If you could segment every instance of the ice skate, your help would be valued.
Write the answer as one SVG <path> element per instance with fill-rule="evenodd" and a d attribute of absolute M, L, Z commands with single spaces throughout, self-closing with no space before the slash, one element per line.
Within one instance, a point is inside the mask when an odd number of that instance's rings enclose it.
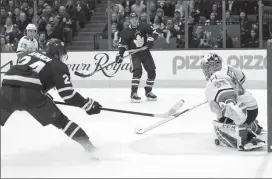
<path fill-rule="evenodd" d="M 136 92 L 132 93 L 131 94 L 131 102 L 134 103 L 140 103 L 141 101 L 141 99 Z"/>
<path fill-rule="evenodd" d="M 153 93 L 152 92 L 150 88 L 149 90 L 146 86 L 145 89 L 145 94 L 148 101 L 156 101 L 157 100 L 157 96 Z"/>
<path fill-rule="evenodd" d="M 250 151 L 254 149 L 260 148 L 266 145 L 265 143 L 266 142 L 262 140 L 257 138 L 254 138 L 252 139 L 244 145 L 239 147 L 239 150 L 248 151 Z"/>

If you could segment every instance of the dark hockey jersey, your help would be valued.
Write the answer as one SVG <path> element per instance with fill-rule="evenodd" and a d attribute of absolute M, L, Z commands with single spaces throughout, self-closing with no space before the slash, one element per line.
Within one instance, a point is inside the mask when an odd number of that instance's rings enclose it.
<path fill-rule="evenodd" d="M 18 87 L 34 88 L 40 90 L 44 93 L 48 92 L 51 89 L 56 87 L 59 94 L 67 104 L 75 106 L 82 107 L 84 104 L 85 99 L 78 93 L 74 89 L 70 80 L 70 75 L 69 70 L 65 63 L 61 62 L 61 61 L 48 56 L 46 54 L 38 52 L 33 52 L 20 59 L 18 65 L 14 65 L 10 70 L 9 69 L 3 78 L 2 85 L 20 86 Z"/>
<path fill-rule="evenodd" d="M 120 34 L 119 44 L 118 47 L 120 51 L 120 48 L 123 48 L 127 50 L 140 48 L 146 45 L 147 39 L 149 37 L 154 38 L 152 37 L 153 33 L 153 30 L 150 25 L 143 23 L 142 23 L 136 28 L 132 28 L 130 25 L 130 27 L 123 30 Z"/>

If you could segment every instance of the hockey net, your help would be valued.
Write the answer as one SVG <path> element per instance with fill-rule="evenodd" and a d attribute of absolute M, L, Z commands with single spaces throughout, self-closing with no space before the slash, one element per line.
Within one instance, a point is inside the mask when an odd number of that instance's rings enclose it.
<path fill-rule="evenodd" d="M 267 46 L 267 112 L 268 110 L 267 118 L 267 122 L 268 140 L 267 138 L 268 144 L 268 152 L 272 152 L 272 40 L 269 40 Z"/>

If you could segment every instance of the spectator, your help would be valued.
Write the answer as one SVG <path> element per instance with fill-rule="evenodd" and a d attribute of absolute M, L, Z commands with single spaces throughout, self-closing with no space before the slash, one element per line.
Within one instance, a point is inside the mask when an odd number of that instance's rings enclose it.
<path fill-rule="evenodd" d="M 139 19 L 139 23 L 143 23 L 147 24 L 148 23 L 147 20 L 147 14 L 146 13 L 142 13 Z"/>
<path fill-rule="evenodd" d="M 140 0 L 136 0 L 135 5 L 134 3 L 131 7 L 131 12 L 132 12 L 136 13 L 138 17 L 142 14 L 141 13 L 145 12 L 146 10 L 146 6 L 140 2 L 142 1 Z"/>
<path fill-rule="evenodd" d="M 207 37 L 205 35 L 203 26 L 197 26 L 196 33 L 191 41 L 190 45 L 188 46 L 191 48 L 204 48 L 202 47 L 206 48 L 211 47 L 211 46 L 208 41 Z"/>
<path fill-rule="evenodd" d="M 77 8 L 79 6 L 80 6 L 79 9 L 80 10 L 83 8 L 81 8 L 81 4 L 82 3 L 78 2 L 76 7 L 74 5 L 72 0 L 68 0 L 66 5 L 65 8 L 66 8 L 65 11 L 69 16 L 70 22 L 71 20 L 71 25 L 68 27 L 71 28 L 72 32 L 72 36 L 76 36 L 75 35 L 77 31 L 77 17 L 81 17 L 76 15 L 78 10 Z M 83 16 L 81 18 L 83 19 L 80 19 L 81 25 L 84 25 L 85 27 L 85 15 L 84 11 L 81 11 L 81 13 L 79 13 L 79 15 Z"/>
<path fill-rule="evenodd" d="M 65 41 L 66 44 L 70 44 L 71 46 L 72 42 L 72 35 L 73 37 L 72 30 L 72 22 L 69 15 L 66 11 L 66 8 L 64 6 L 60 6 L 59 13 L 59 14 L 58 18 L 54 18 L 58 21 L 59 18 L 60 22 L 55 24 L 59 28 L 60 32 L 58 32 L 58 34 L 61 33 L 61 29 L 63 29 Z"/>
<path fill-rule="evenodd" d="M 25 1 L 22 3 L 21 10 L 21 11 L 25 13 L 26 15 L 28 12 L 29 6 L 27 1 Z"/>
<path fill-rule="evenodd" d="M 7 17 L 6 20 L 6 22 L 4 26 L 5 30 L 5 34 L 7 34 L 12 33 L 14 29 L 14 25 L 12 23 L 12 19 L 9 17 Z"/>
<path fill-rule="evenodd" d="M 155 3 L 153 2 L 151 3 L 150 1 L 150 7 L 149 11 L 150 17 L 150 22 L 153 23 L 154 22 L 154 18 L 157 14 L 157 8 Z"/>
<path fill-rule="evenodd" d="M 53 3 L 52 8 L 52 13 L 54 14 L 58 14 L 60 6 L 60 4 L 59 0 L 55 0 Z"/>
<path fill-rule="evenodd" d="M 40 16 L 44 11 L 44 0 L 40 0 L 38 1 L 37 10 L 37 15 Z"/>
<path fill-rule="evenodd" d="M 111 20 L 111 24 L 117 24 L 117 29 L 120 33 L 122 31 L 123 27 L 123 25 L 122 24 L 118 22 L 117 15 L 118 14 L 113 13 L 112 16 Z M 107 23 L 104 28 L 102 34 L 103 38 L 108 38 L 108 34 L 107 36 L 108 32 L 108 23 Z"/>
<path fill-rule="evenodd" d="M 218 37 L 214 46 L 216 48 L 223 48 L 223 29 L 220 29 L 220 37 Z M 227 32 L 226 33 L 226 48 L 231 48 L 235 47 L 233 46 L 233 42 L 231 36 L 230 38 Z"/>
<path fill-rule="evenodd" d="M 12 47 L 7 41 L 4 36 L 2 36 L 0 37 L 1 39 L 1 52 L 12 52 L 13 51 Z"/>
<path fill-rule="evenodd" d="M 21 14 L 20 8 L 16 8 L 15 7 L 14 12 L 12 16 L 12 20 L 13 24 L 17 24 L 19 22 L 20 18 L 20 12 Z"/>
<path fill-rule="evenodd" d="M 81 6 L 82 5 L 77 5 L 76 17 L 76 21 L 78 22 L 80 28 L 85 28 L 85 11 L 83 11 L 83 10 Z"/>
<path fill-rule="evenodd" d="M 41 32 L 39 35 L 38 44 L 39 42 L 39 50 L 44 51 L 46 50 L 46 42 L 47 44 L 46 33 L 45 32 Z"/>
<path fill-rule="evenodd" d="M 123 29 L 129 28 L 130 23 L 129 20 L 127 21 L 125 21 L 123 25 Z"/>
<path fill-rule="evenodd" d="M 214 12 L 213 11 L 210 15 L 210 18 L 206 21 L 205 25 L 216 25 L 220 23 L 218 22 L 220 21 L 216 20 L 216 16 Z"/>
<path fill-rule="evenodd" d="M 126 23 L 130 24 L 130 16 L 126 16 L 124 20 L 124 22 L 128 22 Z"/>
<path fill-rule="evenodd" d="M 122 4 L 119 3 L 118 0 L 112 0 L 112 4 L 113 3 L 116 5 L 114 6 L 118 6 L 118 13 L 123 19 L 124 15 L 124 6 L 123 8 Z"/>
<path fill-rule="evenodd" d="M 199 9 L 195 9 L 195 10 L 191 12 L 192 24 L 195 24 L 200 22 L 200 10 Z"/>
<path fill-rule="evenodd" d="M 128 16 L 130 16 L 131 13 L 129 5 L 128 7 L 127 5 L 124 9 L 124 18 Z"/>
<path fill-rule="evenodd" d="M 61 17 L 58 15 L 57 14 L 54 18 L 53 22 L 52 23 L 53 27 L 52 25 L 53 29 L 53 34 L 50 36 L 52 36 L 51 38 L 57 38 L 66 43 L 66 45 L 69 41 L 68 40 L 70 39 L 67 39 L 67 34 L 65 34 L 64 27 L 65 23 L 63 21 L 64 17 L 62 20 Z M 46 38 L 49 39 L 50 39 L 50 38 Z"/>
<path fill-rule="evenodd" d="M 177 37 L 177 31 L 174 27 L 173 22 L 172 20 L 168 20 L 166 24 L 166 26 L 163 32 L 164 32 L 164 36 L 166 39 L 166 43 L 169 44 L 170 44 L 170 41 L 171 37 Z"/>
<path fill-rule="evenodd" d="M 49 22 L 46 26 L 46 34 L 45 32 L 46 36 L 46 40 L 47 39 L 55 38 L 52 36 L 54 36 L 53 31 L 53 25 L 50 23 Z"/>
<path fill-rule="evenodd" d="M 258 36 L 256 32 L 256 30 L 252 29 L 251 29 L 250 33 L 250 37 L 247 41 L 247 43 L 246 47 L 251 48 L 258 48 L 259 46 L 259 40 Z"/>
<path fill-rule="evenodd" d="M 249 32 L 250 24 L 249 24 L 247 16 L 245 12 L 243 10 L 242 12 L 241 10 L 239 19 L 240 25 L 240 31 L 241 43 L 241 47 L 245 47 L 247 43 L 247 40 L 249 36 Z"/>
<path fill-rule="evenodd" d="M 93 12 L 94 12 L 90 7 L 88 3 L 84 0 L 81 2 L 81 8 L 84 12 L 85 16 L 85 20 L 88 21 L 90 21 L 92 11 Z M 91 1 L 88 2 L 91 3 L 95 4 L 95 2 L 93 1 L 89 2 Z"/>
<path fill-rule="evenodd" d="M 175 27 L 175 25 L 180 26 L 182 18 L 181 19 L 181 14 L 179 9 L 176 9 L 174 15 L 173 21 L 174 25 Z"/>
<path fill-rule="evenodd" d="M 25 29 L 26 29 L 26 27 L 29 23 L 27 19 L 26 14 L 22 12 L 21 14 L 20 12 L 20 19 L 17 24 L 18 27 L 21 33 L 24 33 Z"/>
<path fill-rule="evenodd" d="M 3 8 L 1 8 L 0 11 L 0 25 L 2 28 L 5 24 L 6 19 L 8 16 L 5 9 Z"/>
<path fill-rule="evenodd" d="M 164 12 L 165 16 L 172 17 L 174 17 L 175 6 L 173 4 L 171 0 L 166 0 L 166 1 L 163 6 L 162 8 Z"/>
<path fill-rule="evenodd" d="M 29 8 L 28 11 L 27 15 L 27 19 L 29 23 L 33 23 L 32 22 L 34 15 L 34 9 L 33 8 Z"/>
<path fill-rule="evenodd" d="M 127 6 L 129 6 L 130 10 L 132 8 L 130 7 L 134 4 L 135 4 L 136 1 L 134 0 L 123 0 L 122 3 L 121 3 L 124 8 Z"/>
<path fill-rule="evenodd" d="M 158 8 L 157 10 L 156 17 L 157 15 L 160 19 L 162 23 L 166 24 L 166 21 L 164 16 L 164 12 L 162 8 Z"/>
<path fill-rule="evenodd" d="M 221 11 L 218 7 L 218 4 L 216 3 L 215 2 L 212 6 L 212 11 L 210 13 L 211 16 L 211 13 L 214 13 L 215 17 L 216 20 L 221 21 L 222 19 L 222 15 Z M 208 16 L 207 20 L 209 18 Z"/>
<path fill-rule="evenodd" d="M 153 34 L 155 34 L 155 37 L 158 38 L 164 38 L 164 34 L 163 31 L 165 27 L 165 26 L 162 22 L 159 16 L 155 16 L 154 21 L 153 25 L 152 23 Z"/>
<path fill-rule="evenodd" d="M 50 17 L 53 16 L 52 10 L 51 6 L 48 5 L 48 7 L 47 5 L 44 11 L 41 15 L 41 19 L 42 19 L 47 22 Z"/>
<path fill-rule="evenodd" d="M 230 11 L 226 11 L 226 24 L 229 25 L 233 24 L 234 22 L 233 18 L 231 16 L 231 12 Z"/>
<path fill-rule="evenodd" d="M 114 48 L 118 47 L 119 36 L 119 32 L 117 28 L 118 24 L 117 23 L 113 23 L 112 26 L 112 30 L 111 37 L 113 40 L 113 47 L 116 47 Z"/>
<path fill-rule="evenodd" d="M 8 5 L 7 11 L 10 17 L 12 15 L 15 9 L 15 5 L 13 0 L 9 0 Z"/>

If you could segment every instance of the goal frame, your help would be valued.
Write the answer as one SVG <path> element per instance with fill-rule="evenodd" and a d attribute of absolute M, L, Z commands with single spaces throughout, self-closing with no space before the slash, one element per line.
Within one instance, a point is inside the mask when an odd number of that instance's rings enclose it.
<path fill-rule="evenodd" d="M 267 45 L 267 133 L 268 131 L 267 137 L 268 149 L 268 153 L 271 153 L 272 151 L 272 39 L 270 40 L 268 40 Z"/>

